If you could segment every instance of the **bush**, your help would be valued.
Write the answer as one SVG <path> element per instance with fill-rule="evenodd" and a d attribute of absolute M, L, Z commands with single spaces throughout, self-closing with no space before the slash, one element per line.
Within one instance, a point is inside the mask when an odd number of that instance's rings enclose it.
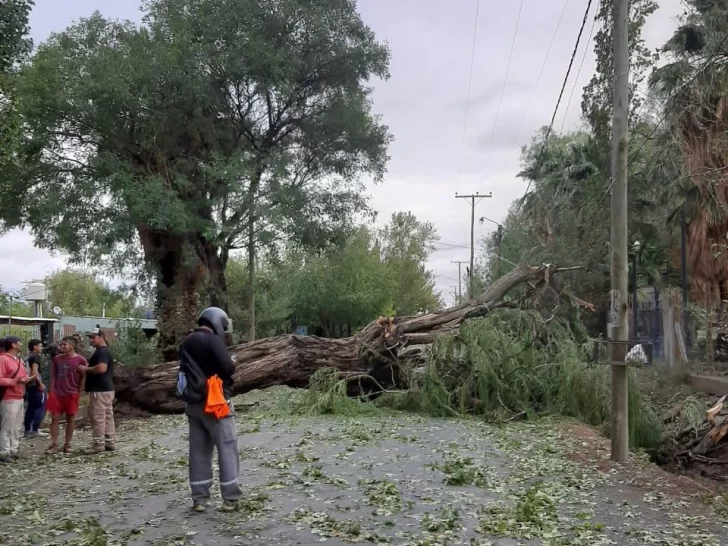
<path fill-rule="evenodd" d="M 148 338 L 138 323 L 130 322 L 125 322 L 117 325 L 118 336 L 113 342 L 111 349 L 115 360 L 128 367 L 141 367 L 158 363 L 161 357 L 157 344 L 157 337 Z"/>

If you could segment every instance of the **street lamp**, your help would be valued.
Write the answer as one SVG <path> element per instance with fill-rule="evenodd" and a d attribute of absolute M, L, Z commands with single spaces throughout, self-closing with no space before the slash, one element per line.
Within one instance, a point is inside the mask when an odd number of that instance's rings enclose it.
<path fill-rule="evenodd" d="M 634 334 L 634 340 L 636 343 L 638 336 L 638 315 L 637 292 L 637 258 L 641 245 L 639 241 L 635 241 L 633 244 L 632 261 L 632 273 L 633 295 L 633 312 Z"/>

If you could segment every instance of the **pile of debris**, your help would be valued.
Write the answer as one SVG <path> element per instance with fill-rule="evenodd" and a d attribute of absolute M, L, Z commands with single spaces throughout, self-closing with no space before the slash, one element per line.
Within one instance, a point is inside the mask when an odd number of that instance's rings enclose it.
<path fill-rule="evenodd" d="M 726 394 L 705 412 L 704 420 L 698 424 L 694 424 L 675 433 L 669 443 L 672 447 L 671 459 L 681 469 L 692 472 L 696 472 L 705 477 L 724 482 L 728 482 L 728 408 L 726 404 Z"/>

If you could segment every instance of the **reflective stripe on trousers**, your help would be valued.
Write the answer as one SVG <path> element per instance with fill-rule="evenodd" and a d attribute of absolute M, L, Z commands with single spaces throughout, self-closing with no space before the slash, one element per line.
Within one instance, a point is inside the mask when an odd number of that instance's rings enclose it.
<path fill-rule="evenodd" d="M 220 420 L 204 413 L 204 404 L 187 404 L 185 408 L 189 425 L 189 479 L 193 501 L 204 501 L 210 498 L 210 488 L 213 481 L 212 460 L 214 448 L 217 448 L 220 477 L 220 488 L 223 499 L 231 501 L 239 500 L 242 496 L 242 492 L 239 482 L 239 459 L 237 430 L 233 414 Z"/>

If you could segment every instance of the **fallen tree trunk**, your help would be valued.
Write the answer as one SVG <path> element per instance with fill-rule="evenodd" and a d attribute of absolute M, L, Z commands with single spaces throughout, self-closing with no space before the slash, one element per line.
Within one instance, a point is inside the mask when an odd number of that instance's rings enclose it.
<path fill-rule="evenodd" d="M 366 326 L 355 336 L 343 339 L 330 339 L 311 336 L 283 335 L 229 348 L 237 367 L 234 376 L 234 394 L 280 385 L 302 388 L 307 387 L 311 376 L 318 370 L 324 368 L 336 368 L 343 378 L 356 376 L 359 380 L 351 385 L 352 391 L 371 392 L 380 388 L 407 388 L 407 367 L 423 361 L 424 357 L 422 347 L 431 344 L 439 335 L 454 332 L 466 319 L 483 316 L 495 309 L 513 305 L 503 300 L 505 294 L 526 282 L 530 291 L 541 291 L 550 286 L 552 276 L 558 272 L 577 269 L 545 265 L 538 267 L 520 266 L 491 285 L 479 298 L 458 306 L 418 316 L 391 318 L 382 317 Z M 178 362 L 174 361 L 148 367 L 132 369 L 120 366 L 115 375 L 117 400 L 156 413 L 174 413 L 182 410 L 182 403 L 175 395 Z"/>

